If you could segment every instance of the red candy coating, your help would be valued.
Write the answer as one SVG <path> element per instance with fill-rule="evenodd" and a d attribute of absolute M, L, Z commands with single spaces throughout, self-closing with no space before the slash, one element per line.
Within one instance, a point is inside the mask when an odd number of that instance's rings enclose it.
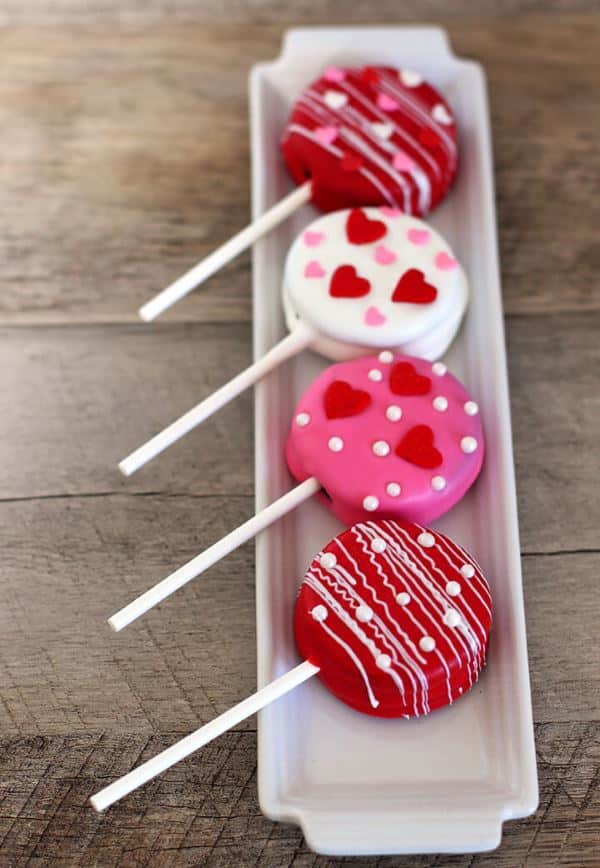
<path fill-rule="evenodd" d="M 457 144 L 456 127 L 450 107 L 438 91 L 415 74 L 389 67 L 369 67 L 329 70 L 305 89 L 293 107 L 282 138 L 282 152 L 289 171 L 298 185 L 312 179 L 311 197 L 314 204 L 325 212 L 347 208 L 384 205 L 418 216 L 426 214 L 444 198 L 455 176 L 457 167 Z"/>
<path fill-rule="evenodd" d="M 296 602 L 294 623 L 296 640 L 301 656 L 320 667 L 319 678 L 336 697 L 358 711 L 381 717 L 419 716 L 456 700 L 475 683 L 484 664 L 491 622 L 491 597 L 489 587 L 476 562 L 461 547 L 442 534 L 414 524 L 395 521 L 369 521 L 352 526 L 330 542 L 312 562 L 302 582 Z"/>

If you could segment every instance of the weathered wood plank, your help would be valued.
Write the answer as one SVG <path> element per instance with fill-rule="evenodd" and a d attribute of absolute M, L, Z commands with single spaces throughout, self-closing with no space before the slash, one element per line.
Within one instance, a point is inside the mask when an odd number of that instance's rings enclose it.
<path fill-rule="evenodd" d="M 250 64 L 277 54 L 283 25 L 272 4 L 256 4 L 268 18 L 239 28 L 214 21 L 219 12 L 198 26 L 164 22 L 158 27 L 123 31 L 118 40 L 112 27 L 78 30 L 76 39 L 68 29 L 5 29 L 0 35 L 4 63 L 0 91 L 0 125 L 3 130 L 3 207 L 0 213 L 0 254 L 5 265 L 0 278 L 0 323 L 135 321 L 137 308 L 142 302 L 246 223 L 248 213 L 249 179 L 246 79 Z M 447 24 L 457 52 L 484 61 L 491 90 L 504 292 L 507 311 L 526 313 L 599 308 L 600 298 L 594 283 L 599 254 L 595 231 L 600 213 L 592 182 L 599 169 L 595 135 L 600 119 L 596 97 L 598 22 L 594 16 L 523 16 L 500 20 L 478 15 L 477 20 L 451 16 L 437 22 Z M 174 319 L 213 321 L 249 320 L 249 261 L 246 255 L 169 314 Z M 378 17 L 387 24 L 396 21 L 395 4 L 386 2 Z M 300 10 L 296 24 L 320 19 L 309 7 Z M 97 11 L 98 20 L 116 11 L 110 2 Z M 373 19 L 370 9 L 352 17 Z"/>
<path fill-rule="evenodd" d="M 195 325 L 99 327 L 91 328 L 7 329 L 0 333 L 0 366 L 3 372 L 1 441 L 4 460 L 0 467 L 0 499 L 104 492 L 186 492 L 196 495 L 251 494 L 253 482 L 252 456 L 253 442 L 252 394 L 247 392 L 130 479 L 123 479 L 116 466 L 127 454 L 246 366 L 250 362 L 249 327 L 234 325 Z"/>
<path fill-rule="evenodd" d="M 600 730 L 598 724 L 543 724 L 536 728 L 541 800 L 538 812 L 532 818 L 505 825 L 502 847 L 493 853 L 450 857 L 438 856 L 341 859 L 317 856 L 309 851 L 297 827 L 272 823 L 261 816 L 256 797 L 255 733 L 230 733 L 100 817 L 94 814 L 86 800 L 98 785 L 126 772 L 133 763 L 149 757 L 173 741 L 177 733 L 158 736 L 93 732 L 66 737 L 1 739 L 0 744 L 0 841 L 7 866 L 97 866 L 101 868 L 196 866 L 219 868 L 261 866 L 268 868 L 336 868 L 345 864 L 358 868 L 438 868 L 451 865 L 460 868 L 514 868 L 518 866 L 569 866 L 596 868 L 600 790 L 597 771 Z"/>

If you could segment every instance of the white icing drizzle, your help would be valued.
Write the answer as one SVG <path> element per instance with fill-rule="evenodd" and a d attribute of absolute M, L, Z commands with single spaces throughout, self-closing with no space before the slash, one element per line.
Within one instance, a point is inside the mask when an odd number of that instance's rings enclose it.
<path fill-rule="evenodd" d="M 344 649 L 356 666 L 362 678 L 366 688 L 370 703 L 373 708 L 377 708 L 379 703 L 374 694 L 364 666 L 351 647 L 326 625 L 324 621 L 319 621 L 320 625 L 334 641 Z"/>

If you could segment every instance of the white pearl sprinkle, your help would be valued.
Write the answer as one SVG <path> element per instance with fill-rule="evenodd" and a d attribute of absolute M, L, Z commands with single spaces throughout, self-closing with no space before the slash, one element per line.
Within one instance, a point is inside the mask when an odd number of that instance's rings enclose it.
<path fill-rule="evenodd" d="M 336 566 L 337 562 L 336 556 L 331 552 L 325 552 L 320 559 L 320 563 L 323 568 L 327 569 L 331 569 Z"/>
<path fill-rule="evenodd" d="M 386 410 L 386 418 L 390 421 L 395 422 L 400 420 L 402 416 L 402 409 L 397 405 L 389 405 Z"/>
<path fill-rule="evenodd" d="M 442 396 L 438 396 L 433 399 L 433 406 L 436 411 L 441 412 L 445 412 L 448 407 L 448 401 L 446 397 Z"/>
<path fill-rule="evenodd" d="M 443 620 L 446 625 L 450 627 L 457 627 L 461 622 L 461 617 L 458 611 L 454 609 L 448 609 L 444 615 Z"/>
<path fill-rule="evenodd" d="M 421 638 L 419 642 L 419 647 L 425 652 L 430 652 L 434 650 L 436 643 L 434 639 L 430 636 L 426 636 Z"/>
<path fill-rule="evenodd" d="M 386 670 L 390 668 L 392 662 L 390 656 L 382 652 L 376 659 L 376 664 L 378 668 Z"/>
<path fill-rule="evenodd" d="M 312 616 L 317 622 L 321 622 L 325 621 L 328 615 L 327 608 L 321 604 L 314 607 L 311 612 Z"/>
<path fill-rule="evenodd" d="M 370 547 L 373 551 L 377 553 L 382 553 L 387 549 L 387 545 L 384 539 L 377 537 L 371 541 Z"/>
<path fill-rule="evenodd" d="M 368 378 L 372 381 L 379 382 L 383 379 L 383 375 L 381 371 L 377 369 L 371 369 L 368 373 Z"/>
<path fill-rule="evenodd" d="M 401 486 L 396 482 L 391 482 L 387 484 L 386 489 L 387 494 L 392 497 L 398 497 L 401 492 Z"/>
<path fill-rule="evenodd" d="M 329 439 L 328 444 L 328 448 L 333 452 L 338 452 L 342 451 L 344 447 L 343 439 L 337 436 L 334 436 Z"/>
<path fill-rule="evenodd" d="M 470 454 L 476 451 L 478 444 L 476 438 L 470 436 L 466 436 L 461 439 L 461 449 L 465 454 Z"/>
<path fill-rule="evenodd" d="M 396 602 L 401 606 L 405 606 L 409 604 L 410 600 L 410 595 L 406 592 L 401 592 L 396 597 Z"/>
<path fill-rule="evenodd" d="M 453 597 L 459 595 L 461 591 L 461 587 L 459 583 L 455 581 L 449 581 L 446 586 L 446 592 L 449 596 Z"/>
<path fill-rule="evenodd" d="M 384 350 L 379 354 L 378 359 L 381 363 L 385 364 L 389 364 L 393 362 L 394 356 L 392 352 L 388 350 Z"/>
<path fill-rule="evenodd" d="M 376 510 L 379 506 L 379 502 L 378 498 L 373 495 L 369 495 L 364 498 L 363 502 L 363 506 L 366 511 L 372 512 Z"/>
<path fill-rule="evenodd" d="M 311 419 L 310 413 L 302 412 L 296 416 L 296 422 L 298 426 L 303 427 L 307 426 L 310 423 Z"/>
<path fill-rule="evenodd" d="M 466 414 L 470 416 L 475 415 L 479 412 L 478 404 L 474 401 L 470 400 L 465 403 L 463 408 Z"/>
<path fill-rule="evenodd" d="M 443 476 L 437 475 L 432 478 L 431 482 L 431 486 L 433 490 L 438 491 L 442 491 L 446 486 L 446 480 Z"/>
<path fill-rule="evenodd" d="M 390 454 L 391 449 L 390 445 L 385 441 L 382 440 L 374 442 L 372 446 L 372 450 L 375 455 L 379 457 L 384 457 Z"/>
<path fill-rule="evenodd" d="M 367 622 L 371 620 L 373 616 L 373 611 L 369 606 L 365 605 L 360 605 L 356 612 L 357 619 L 361 622 Z"/>
<path fill-rule="evenodd" d="M 441 362 L 437 362 L 433 364 L 432 369 L 433 373 L 438 376 L 442 376 L 446 374 L 447 370 L 446 365 Z"/>
<path fill-rule="evenodd" d="M 475 571 L 474 567 L 470 564 L 464 564 L 460 569 L 460 573 L 464 578 L 469 579 L 475 575 Z"/>
<path fill-rule="evenodd" d="M 434 547 L 435 542 L 435 538 L 431 533 L 427 532 L 423 532 L 417 537 L 417 542 L 422 546 L 426 548 Z"/>

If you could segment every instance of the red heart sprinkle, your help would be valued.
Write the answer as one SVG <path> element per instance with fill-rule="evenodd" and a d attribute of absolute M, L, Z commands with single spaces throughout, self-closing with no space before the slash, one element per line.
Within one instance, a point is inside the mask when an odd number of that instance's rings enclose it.
<path fill-rule="evenodd" d="M 336 380 L 329 385 L 324 395 L 324 407 L 325 413 L 328 419 L 343 418 L 357 415 L 367 408 L 371 403 L 371 396 L 366 391 L 355 389 L 347 382 L 340 380 Z"/>
<path fill-rule="evenodd" d="M 394 394 L 407 396 L 412 395 L 423 395 L 428 393 L 431 388 L 431 381 L 429 377 L 418 374 L 414 366 L 408 362 L 398 362 L 392 367 L 390 375 L 390 389 Z"/>
<path fill-rule="evenodd" d="M 360 208 L 351 210 L 346 223 L 346 234 L 349 242 L 358 245 L 370 243 L 380 239 L 387 234 L 387 226 L 383 221 L 369 219 L 365 213 Z"/>
<path fill-rule="evenodd" d="M 439 466 L 443 462 L 442 454 L 433 446 L 434 436 L 432 429 L 426 425 L 418 425 L 408 430 L 396 447 L 395 452 L 397 456 L 417 466 L 428 469 L 432 469 Z"/>
<path fill-rule="evenodd" d="M 363 163 L 362 159 L 358 156 L 354 154 L 350 153 L 345 153 L 341 161 L 341 167 L 343 171 L 349 172 L 353 172 L 358 171 L 362 167 Z"/>
<path fill-rule="evenodd" d="M 417 269 L 408 269 L 401 277 L 398 281 L 394 290 L 392 297 L 392 302 L 404 302 L 418 304 L 428 304 L 433 302 L 437 296 L 437 289 L 432 285 L 427 283 L 423 272 Z"/>
<path fill-rule="evenodd" d="M 332 275 L 329 287 L 329 292 L 332 297 L 337 298 L 357 298 L 369 294 L 371 286 L 370 282 L 366 279 L 358 276 L 355 267 L 350 265 L 342 265 L 337 268 Z"/>

